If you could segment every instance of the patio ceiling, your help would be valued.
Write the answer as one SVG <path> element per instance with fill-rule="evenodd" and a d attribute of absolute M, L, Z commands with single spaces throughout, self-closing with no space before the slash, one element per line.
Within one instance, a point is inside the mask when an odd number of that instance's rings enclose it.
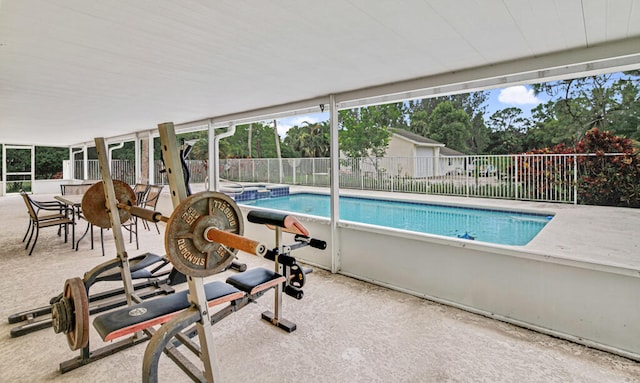
<path fill-rule="evenodd" d="M 433 0 L 380 1 L 352 0 L 301 1 L 297 0 L 247 1 L 0 0 L 0 143 L 66 146 L 91 141 L 97 136 L 114 137 L 154 129 L 158 123 L 172 121 L 178 124 L 213 117 L 215 121 L 241 120 L 294 110 L 311 111 L 328 102 L 328 95 L 333 94 L 342 107 L 489 88 L 640 67 L 640 0 L 461 0 L 457 1 Z"/>

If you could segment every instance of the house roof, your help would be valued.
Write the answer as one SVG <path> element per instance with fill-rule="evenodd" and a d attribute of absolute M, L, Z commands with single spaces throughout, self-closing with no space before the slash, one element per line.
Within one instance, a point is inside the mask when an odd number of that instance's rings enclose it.
<path fill-rule="evenodd" d="M 463 153 L 453 149 L 447 147 L 443 147 L 441 148 L 440 149 L 440 154 L 443 156 L 465 156 L 468 154 Z"/>
<path fill-rule="evenodd" d="M 440 154 L 446 156 L 465 156 L 466 154 L 447 147 L 442 143 L 422 136 L 404 129 L 397 128 L 393 128 L 389 130 L 391 130 L 394 135 L 402 139 L 409 141 L 413 143 L 417 146 L 434 147 L 440 147 Z"/>
<path fill-rule="evenodd" d="M 404 129 L 397 128 L 393 128 L 389 130 L 395 135 L 405 140 L 410 141 L 414 143 L 419 146 L 430 146 L 428 147 L 439 146 L 443 147 L 446 145 L 439 142 L 425 137 L 415 133 L 408 131 Z"/>
<path fill-rule="evenodd" d="M 97 136 L 114 138 L 155 129 L 158 123 L 172 121 L 182 128 L 253 121 L 287 115 L 318 112 L 335 99 L 338 109 L 594 74 L 640 68 L 640 6 L 637 0 L 440 1 L 436 0 L 410 0 L 399 2 L 354 0 L 300 1 L 275 0 L 269 1 L 250 0 L 238 2 L 183 0 L 132 1 L 38 0 L 0 0 L 0 142 L 45 145 L 69 145 L 91 141 Z"/>

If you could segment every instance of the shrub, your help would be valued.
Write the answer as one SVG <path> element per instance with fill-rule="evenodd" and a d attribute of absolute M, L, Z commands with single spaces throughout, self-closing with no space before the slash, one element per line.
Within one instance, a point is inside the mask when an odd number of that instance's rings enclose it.
<path fill-rule="evenodd" d="M 613 135 L 607 131 L 600 131 L 597 127 L 586 132 L 585 136 L 573 149 L 562 144 L 554 147 L 534 150 L 529 154 L 576 154 L 578 174 L 576 187 L 578 196 L 578 203 L 582 204 L 629 207 L 640 207 L 640 158 L 637 150 L 630 139 Z M 554 178 L 559 174 L 551 169 L 543 176 L 549 181 L 542 184 L 551 189 L 555 183 Z M 541 175 L 529 172 L 535 177 Z M 570 157 L 569 162 L 573 163 L 574 159 Z"/>

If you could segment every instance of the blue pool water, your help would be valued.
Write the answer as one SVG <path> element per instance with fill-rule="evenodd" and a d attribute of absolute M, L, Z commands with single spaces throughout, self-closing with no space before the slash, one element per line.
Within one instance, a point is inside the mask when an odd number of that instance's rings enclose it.
<path fill-rule="evenodd" d="M 466 239 L 506 245 L 526 245 L 552 218 L 546 215 L 506 211 L 470 208 L 441 205 L 340 196 L 340 218 L 344 220 L 412 231 Z M 237 202 L 244 205 L 254 206 L 324 217 L 330 217 L 330 196 L 307 193 L 300 193 L 282 197 Z"/>

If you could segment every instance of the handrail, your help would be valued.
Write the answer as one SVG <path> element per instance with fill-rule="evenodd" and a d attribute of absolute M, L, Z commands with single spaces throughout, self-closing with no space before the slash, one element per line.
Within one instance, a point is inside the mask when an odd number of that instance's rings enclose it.
<path fill-rule="evenodd" d="M 219 180 L 225 182 L 239 186 L 241 190 L 239 193 L 233 193 L 236 195 L 242 195 L 244 192 L 244 185 L 238 182 L 227 180 L 228 179 L 219 178 Z M 222 186 L 221 187 L 222 189 Z"/>

